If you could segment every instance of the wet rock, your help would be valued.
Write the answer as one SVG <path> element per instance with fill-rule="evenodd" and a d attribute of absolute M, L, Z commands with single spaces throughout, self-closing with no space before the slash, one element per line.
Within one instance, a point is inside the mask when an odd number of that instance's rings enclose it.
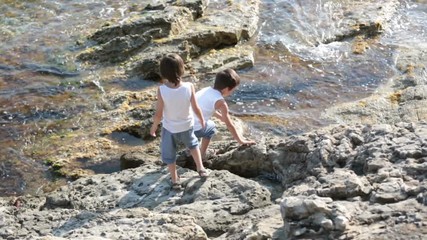
<path fill-rule="evenodd" d="M 162 10 L 146 11 L 140 16 L 134 17 L 126 20 L 120 24 L 105 27 L 89 37 L 90 39 L 102 44 L 110 41 L 117 37 L 121 37 L 129 35 L 135 35 L 133 36 L 144 35 L 154 38 L 160 38 L 165 37 L 172 33 L 176 34 L 183 30 L 186 24 L 185 22 L 192 20 L 192 16 L 187 8 L 169 6 Z"/>
<path fill-rule="evenodd" d="M 369 47 L 368 43 L 360 36 L 359 36 L 355 38 L 355 41 L 352 48 L 352 52 L 355 54 L 361 54 L 365 53 L 365 52 Z M 380 29 L 382 28 L 377 28 L 376 30 L 374 27 L 374 34 L 378 34 Z"/>
<path fill-rule="evenodd" d="M 209 3 L 209 0 L 187 0 L 185 1 L 176 1 L 174 4 L 178 6 L 186 7 L 187 8 L 192 12 L 194 20 L 203 16 Z"/>
<path fill-rule="evenodd" d="M 160 80 L 160 74 L 158 70 L 161 58 L 167 54 L 172 52 L 180 55 L 182 59 L 186 62 L 190 57 L 190 49 L 188 44 L 184 43 L 182 45 L 178 45 L 174 46 L 170 45 L 160 45 L 152 47 L 149 47 L 135 56 L 134 56 L 132 60 L 125 63 L 126 69 L 126 74 L 130 76 L 136 76 L 144 78 L 142 79 Z"/>
<path fill-rule="evenodd" d="M 90 60 L 103 61 L 107 61 L 113 63 L 123 61 L 135 53 L 136 50 L 143 48 L 148 45 L 151 41 L 153 30 L 145 36 L 135 35 L 129 35 L 115 38 L 103 44 L 99 45 L 79 54 L 78 59 L 86 61 Z"/>
<path fill-rule="evenodd" d="M 143 165 L 150 163 L 157 163 L 161 164 L 158 157 L 153 157 L 148 154 L 138 151 L 134 151 L 136 152 L 132 152 L 124 154 L 120 157 L 120 166 L 122 170 L 132 168 L 136 168 Z"/>
<path fill-rule="evenodd" d="M 65 78 L 70 77 L 75 77 L 81 74 L 78 72 L 70 72 L 55 66 L 45 66 L 33 63 L 23 63 L 20 67 L 20 69 L 27 70 L 29 70 L 33 72 L 41 74 L 52 75 Z"/>
<path fill-rule="evenodd" d="M 339 6 L 332 4 L 323 6 L 332 12 L 330 18 L 335 19 L 339 17 L 340 21 L 333 21 L 333 26 L 329 26 L 330 30 L 327 31 L 322 38 L 322 43 L 327 44 L 336 41 L 343 41 L 354 38 L 356 39 L 356 45 L 354 51 L 357 53 L 363 53 L 363 52 L 367 46 L 363 40 L 364 37 L 371 38 L 383 33 L 384 29 L 388 28 L 389 21 L 390 21 L 398 9 L 400 4 L 399 1 L 388 1 L 382 0 L 380 1 L 346 2 L 342 2 Z M 297 6 L 303 8 L 307 6 Z"/>
<path fill-rule="evenodd" d="M 79 59 L 84 61 L 123 62 L 126 74 L 131 77 L 136 76 L 146 79 L 159 80 L 158 68 L 160 59 L 166 54 L 173 52 L 179 54 L 190 68 L 190 72 L 206 74 L 206 71 L 216 71 L 228 67 L 236 69 L 240 69 L 253 66 L 253 49 L 244 43 L 255 34 L 258 22 L 258 13 L 259 1 L 254 1 L 242 3 L 234 3 L 229 5 L 224 9 L 208 8 L 206 0 L 200 1 L 164 2 L 165 7 L 146 8 L 139 16 L 134 16 L 124 20 L 119 24 L 105 27 L 92 35 L 90 39 L 95 41 L 99 44 L 80 52 Z"/>
<path fill-rule="evenodd" d="M 415 46 L 399 46 L 399 53 L 396 57 L 396 67 L 401 70 L 401 75 L 398 75 L 389 81 L 377 91 L 378 93 L 357 102 L 340 104 L 327 109 L 323 116 L 332 119 L 341 123 L 357 123 L 370 124 L 383 123 L 394 124 L 400 122 L 415 122 L 427 120 L 427 106 L 425 91 L 427 84 L 426 71 L 427 61 L 426 48 L 425 44 L 418 44 Z"/>
<path fill-rule="evenodd" d="M 195 73 L 213 74 L 219 71 L 223 70 L 227 68 L 238 69 L 245 69 L 254 66 L 254 61 L 253 47 L 249 45 L 243 44 L 245 45 L 237 45 L 232 47 L 228 47 L 216 50 L 212 50 L 205 54 L 193 59 L 188 65 L 192 72 Z"/>

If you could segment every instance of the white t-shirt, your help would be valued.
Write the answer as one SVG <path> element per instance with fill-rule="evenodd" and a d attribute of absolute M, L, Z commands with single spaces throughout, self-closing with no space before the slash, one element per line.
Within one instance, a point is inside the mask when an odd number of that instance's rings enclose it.
<path fill-rule="evenodd" d="M 164 103 L 162 126 L 167 130 L 172 133 L 176 133 L 186 131 L 190 129 L 194 125 L 191 103 L 192 87 L 192 83 L 188 82 L 181 82 L 181 86 L 177 88 L 171 88 L 165 85 L 160 85 L 160 93 Z"/>
<path fill-rule="evenodd" d="M 215 111 L 215 103 L 219 100 L 225 99 L 221 96 L 221 92 L 211 87 L 207 87 L 200 90 L 195 94 L 196 98 L 196 100 L 202 112 L 205 121 L 208 121 L 213 115 Z M 200 123 L 200 121 L 197 116 L 194 116 L 194 130 L 197 131 L 201 129 L 202 129 L 202 127 Z"/>

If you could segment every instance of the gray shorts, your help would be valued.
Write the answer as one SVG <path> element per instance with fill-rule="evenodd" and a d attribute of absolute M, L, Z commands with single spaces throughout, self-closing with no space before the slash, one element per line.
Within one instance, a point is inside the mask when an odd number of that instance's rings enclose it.
<path fill-rule="evenodd" d="M 206 124 L 205 128 L 199 129 L 201 130 L 194 131 L 194 135 L 195 134 L 197 138 L 206 138 L 210 139 L 215 135 L 217 131 L 216 130 L 215 124 L 213 121 L 209 120 L 206 123 Z"/>
<path fill-rule="evenodd" d="M 177 149 L 177 143 L 183 143 L 187 149 L 193 149 L 198 147 L 198 140 L 193 131 L 193 128 L 189 129 L 189 130 L 177 133 L 172 133 L 162 127 L 161 136 L 161 153 L 162 161 L 167 164 L 171 164 L 175 162 L 177 157 L 176 155 Z"/>

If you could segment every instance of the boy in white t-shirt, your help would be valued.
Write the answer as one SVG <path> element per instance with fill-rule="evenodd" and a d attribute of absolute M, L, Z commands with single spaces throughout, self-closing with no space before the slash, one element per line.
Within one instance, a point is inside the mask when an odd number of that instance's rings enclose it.
<path fill-rule="evenodd" d="M 202 139 L 200 149 L 203 160 L 206 154 L 207 149 L 211 139 L 216 132 L 215 124 L 210 118 L 214 116 L 224 122 L 233 137 L 239 144 L 246 145 L 251 145 L 255 144 L 255 141 L 246 139 L 239 133 L 230 117 L 227 103 L 224 98 L 225 97 L 230 96 L 240 83 L 240 76 L 232 69 L 226 69 L 217 73 L 213 87 L 207 87 L 200 90 L 196 93 L 196 100 L 202 112 L 204 120 L 207 121 L 204 128 L 198 118 L 195 118 L 194 128 L 194 132 L 197 138 Z"/>
<path fill-rule="evenodd" d="M 184 73 L 184 63 L 181 57 L 176 54 L 170 54 L 161 59 L 160 65 L 160 73 L 163 79 L 167 80 L 164 84 L 159 87 L 157 93 L 157 99 L 156 112 L 153 118 L 153 123 L 150 130 L 150 134 L 155 137 L 158 126 L 162 121 L 161 140 L 161 153 L 162 161 L 167 164 L 171 177 L 173 189 L 180 189 L 179 177 L 176 168 L 176 153 L 177 143 L 181 142 L 189 149 L 194 160 L 200 177 L 205 178 L 207 174 L 202 162 L 201 154 L 198 144 L 198 140 L 195 135 L 193 130 L 194 118 L 200 121 L 204 128 L 204 119 L 200 109 L 195 99 L 195 90 L 193 84 L 189 82 L 182 82 L 181 77 Z"/>

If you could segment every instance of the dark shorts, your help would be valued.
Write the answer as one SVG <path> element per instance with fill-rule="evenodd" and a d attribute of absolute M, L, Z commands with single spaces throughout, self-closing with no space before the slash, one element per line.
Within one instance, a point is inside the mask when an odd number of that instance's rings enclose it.
<path fill-rule="evenodd" d="M 167 164 L 171 164 L 175 162 L 177 157 L 176 155 L 177 147 L 177 143 L 183 143 L 187 149 L 193 149 L 198 147 L 198 140 L 194 133 L 192 128 L 186 131 L 177 133 L 172 133 L 162 127 L 161 136 L 161 153 L 162 161 Z"/>
<path fill-rule="evenodd" d="M 194 135 L 195 134 L 197 138 L 205 138 L 210 139 L 215 135 L 217 131 L 214 122 L 210 120 L 209 119 L 206 123 L 206 124 L 205 128 L 203 128 L 197 131 L 194 131 Z"/>

